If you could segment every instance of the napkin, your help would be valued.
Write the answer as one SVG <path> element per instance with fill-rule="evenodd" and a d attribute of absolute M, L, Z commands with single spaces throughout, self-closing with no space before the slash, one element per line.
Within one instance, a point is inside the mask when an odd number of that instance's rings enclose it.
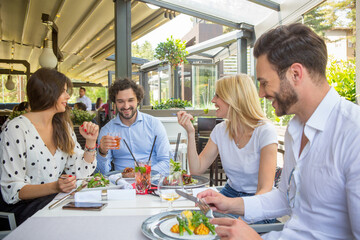
<path fill-rule="evenodd" d="M 135 189 L 108 189 L 107 192 L 106 198 L 104 199 L 103 200 L 135 200 L 136 193 Z M 75 202 L 102 202 L 102 190 L 94 190 L 92 191 L 76 192 L 74 198 Z"/>
<path fill-rule="evenodd" d="M 93 191 L 89 191 L 79 192 L 75 193 L 74 200 L 75 198 L 75 202 L 97 202 L 102 200 L 101 191 L 102 190 L 95 190 Z"/>
<path fill-rule="evenodd" d="M 121 189 L 123 190 L 115 189 L 110 189 L 112 190 L 107 190 L 108 201 L 109 200 L 135 200 L 136 198 L 136 193 L 135 189 Z"/>
<path fill-rule="evenodd" d="M 121 187 L 118 188 L 123 189 L 133 189 L 132 185 L 126 181 L 127 180 L 122 179 L 122 174 L 120 173 L 112 175 L 109 176 L 109 178 L 110 182 Z"/>

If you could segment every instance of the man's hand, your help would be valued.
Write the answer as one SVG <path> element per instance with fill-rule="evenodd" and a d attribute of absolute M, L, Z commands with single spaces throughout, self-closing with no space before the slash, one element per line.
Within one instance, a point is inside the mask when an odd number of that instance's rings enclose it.
<path fill-rule="evenodd" d="M 101 138 L 99 146 L 100 153 L 107 154 L 107 153 L 109 149 L 113 149 L 115 148 L 117 144 L 115 138 L 115 137 L 109 135 L 105 135 Z M 121 138 L 120 139 L 121 141 Z"/>
<path fill-rule="evenodd" d="M 239 239 L 244 240 L 252 240 L 261 239 L 261 237 L 250 227 L 243 221 L 239 219 L 221 218 L 215 218 L 210 220 L 210 224 L 218 225 L 215 230 L 218 236 L 223 240 L 235 240 Z"/>
<path fill-rule="evenodd" d="M 199 199 L 203 199 L 206 203 L 210 205 L 211 209 L 218 212 L 227 213 L 232 213 L 234 214 L 243 215 L 243 208 L 244 210 L 243 203 L 243 199 L 241 198 L 229 198 L 216 191 L 210 189 L 199 193 L 197 196 Z"/>

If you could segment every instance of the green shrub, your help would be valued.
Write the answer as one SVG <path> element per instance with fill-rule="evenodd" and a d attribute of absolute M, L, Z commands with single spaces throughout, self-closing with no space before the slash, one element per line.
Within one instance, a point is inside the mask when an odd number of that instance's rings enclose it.
<path fill-rule="evenodd" d="M 9 114 L 9 119 L 11 120 L 25 113 L 26 113 L 25 109 L 24 111 L 15 111 L 11 112 L 10 116 Z"/>
<path fill-rule="evenodd" d="M 346 99 L 355 103 L 356 101 L 356 88 L 355 77 L 356 79 L 355 71 L 356 69 L 355 64 L 355 60 L 341 61 L 332 60 L 328 66 L 326 74 L 327 74 L 327 79 L 330 85 L 332 85 L 339 94 L 341 96 L 346 98 Z"/>
<path fill-rule="evenodd" d="M 90 112 L 77 109 L 73 109 L 71 112 L 71 119 L 74 125 L 82 125 L 84 121 L 90 121 L 97 115 L 90 113 Z"/>
<path fill-rule="evenodd" d="M 185 100 L 177 99 L 169 99 L 165 101 L 164 100 L 159 103 L 158 101 L 155 101 L 153 105 L 153 109 L 165 109 L 176 108 L 180 108 L 184 109 L 186 107 L 191 107 L 192 105 L 189 101 Z"/>

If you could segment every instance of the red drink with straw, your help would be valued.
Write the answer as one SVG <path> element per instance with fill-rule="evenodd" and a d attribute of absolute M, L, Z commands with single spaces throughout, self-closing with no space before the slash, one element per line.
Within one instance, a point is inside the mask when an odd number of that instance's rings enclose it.
<path fill-rule="evenodd" d="M 135 166 L 135 185 L 137 193 L 141 194 L 145 194 L 146 193 L 146 189 L 150 189 L 151 187 L 151 166 L 150 161 L 147 161 L 147 159 L 143 161 L 138 161 L 136 165 Z"/>

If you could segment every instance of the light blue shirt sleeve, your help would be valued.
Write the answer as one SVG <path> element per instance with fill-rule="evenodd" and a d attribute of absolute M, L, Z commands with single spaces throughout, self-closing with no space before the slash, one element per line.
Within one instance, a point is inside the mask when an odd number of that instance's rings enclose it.
<path fill-rule="evenodd" d="M 105 174 L 111 171 L 112 152 L 109 150 L 107 155 L 105 157 L 101 156 L 99 152 L 98 152 L 96 157 L 97 161 L 97 167 L 95 172 L 100 172 L 103 174 Z M 105 126 L 101 128 L 98 138 L 98 142 L 100 145 L 100 142 L 101 138 L 109 132 L 109 125 L 105 125 Z"/>

